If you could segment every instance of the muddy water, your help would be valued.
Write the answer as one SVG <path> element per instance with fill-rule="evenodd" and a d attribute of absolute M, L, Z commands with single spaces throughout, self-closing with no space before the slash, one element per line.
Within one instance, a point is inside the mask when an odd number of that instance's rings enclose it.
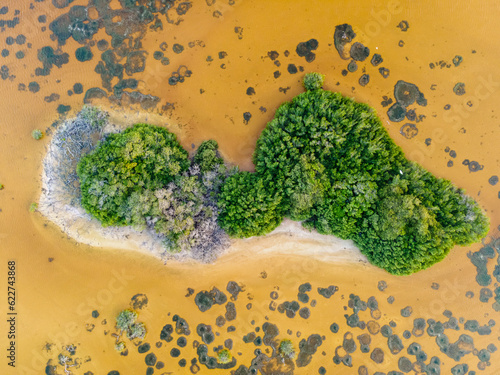
<path fill-rule="evenodd" d="M 73 373 L 105 374 L 113 370 L 125 375 L 146 372 L 144 357 L 128 340 L 129 356 L 120 356 L 114 349 L 114 318 L 138 292 L 146 294 L 149 301 L 138 317 L 149 327 L 146 340 L 165 367 L 153 373 L 190 373 L 191 360 L 198 357 L 193 347 L 198 323 L 210 324 L 217 334 L 208 352 L 231 337 L 237 365 L 250 366 L 256 348 L 271 348 L 242 342 L 242 337 L 267 321 L 278 326 L 281 338 L 290 337 L 298 353 L 300 341 L 315 333 L 325 337 L 307 367 L 296 367 L 296 374 L 317 373 L 322 365 L 328 373 L 352 374 L 365 365 L 370 373 L 396 371 L 401 355 L 415 361 L 406 351 L 411 342 L 419 342 L 429 358 L 439 356 L 443 373 L 464 362 L 477 373 L 494 374 L 500 371 L 500 352 L 492 352 L 490 360 L 481 363 L 475 351 L 456 361 L 443 353 L 426 331 L 421 337 L 402 338 L 405 330 L 411 331 L 415 317 L 447 322 L 443 313 L 447 308 L 460 321 L 459 330 L 445 330 L 451 344 L 463 333 L 471 335 L 478 351 L 498 342 L 497 312 L 492 307 L 493 298 L 481 303 L 476 271 L 466 254 L 482 247 L 457 248 L 441 263 L 412 277 L 396 278 L 363 263 L 332 263 L 309 257 L 287 254 L 288 246 L 283 243 L 281 255 L 227 255 L 214 265 L 164 264 L 153 258 L 129 252 L 86 247 L 75 243 L 37 213 L 27 211 L 40 194 L 41 161 L 50 135 L 37 142 L 29 135 L 35 127 L 45 131 L 61 116 L 57 113 L 70 106 L 67 116 L 81 108 L 86 90 L 102 86 L 101 78 L 94 70 L 102 54 L 97 45 L 90 46 L 94 58 L 82 63 L 75 58 L 75 50 L 90 41 L 112 40 L 103 28 L 82 44 L 70 38 L 60 48 L 47 25 L 75 5 L 87 5 L 86 1 L 75 1 L 65 8 L 65 1 L 37 2 L 1 1 L 0 20 L 8 21 L 0 33 L 0 49 L 8 50 L 9 56 L 0 57 L 2 67 L 0 183 L 6 186 L 0 193 L 0 234 L 3 286 L 7 286 L 7 259 L 16 260 L 16 369 L 11 368 L 3 354 L 0 367 L 7 374 L 42 374 L 50 359 L 55 366 L 63 345 L 75 344 L 82 363 Z M 205 139 L 216 138 L 225 157 L 245 169 L 252 170 L 251 155 L 257 137 L 280 103 L 301 92 L 302 70 L 326 73 L 325 88 L 343 93 L 376 108 L 388 130 L 410 159 L 416 160 L 438 176 L 447 178 L 466 189 L 487 211 L 493 225 L 491 235 L 497 237 L 499 185 L 493 185 L 499 170 L 497 105 L 500 101 L 498 4 L 477 2 L 426 4 L 411 2 L 360 1 L 353 6 L 352 2 L 252 1 L 205 1 L 178 8 L 178 2 L 166 15 L 158 14 L 164 30 L 140 29 L 142 50 L 147 52 L 145 71 L 123 76 L 138 79 L 137 91 L 159 98 L 156 107 L 146 110 L 123 99 L 121 105 L 104 99 L 93 103 L 173 130 L 187 149 Z M 401 338 L 405 349 L 392 356 L 382 334 L 372 335 L 369 353 L 361 353 L 357 336 L 367 331 L 347 326 L 344 314 L 352 315 L 348 303 L 351 292 L 365 301 L 373 295 L 379 303 L 380 326 L 394 322 L 393 332 Z M 427 107 L 412 106 L 423 121 L 389 122 L 383 102 L 394 98 L 393 89 L 398 79 L 416 84 L 428 99 Z M 214 320 L 226 311 L 218 304 L 202 314 L 193 302 L 196 293 L 215 287 L 223 291 L 232 279 L 245 288 L 235 302 L 237 318 L 218 329 Z M 354 73 L 342 74 L 350 60 L 341 60 L 332 41 L 336 24 L 352 24 L 357 40 L 371 49 L 370 57 Z M 297 315 L 292 319 L 270 308 L 270 292 L 278 291 L 277 305 L 286 301 L 297 301 L 298 286 L 309 281 L 313 289 L 307 293 L 318 304 L 300 303 L 312 311 L 308 320 Z M 174 313 L 189 321 L 191 334 L 179 357 L 170 356 L 175 341 L 156 347 L 163 325 L 171 324 Z M 57 53 L 68 53 L 68 63 L 52 67 L 48 76 L 35 75 L 35 69 L 43 66 L 36 53 L 44 46 L 52 46 Z M 342 344 L 345 332 L 352 332 L 358 348 L 352 355 L 352 366 L 334 363 L 335 348 Z M 313 38 L 319 42 L 312 63 L 295 53 L 297 44 Z M 491 335 L 465 331 L 463 322 L 475 318 L 481 326 L 491 324 Z M 182 66 L 192 72 L 176 85 L 169 84 L 169 77 Z M 319 295 L 316 288 L 336 285 L 339 289 L 329 300 Z M 2 321 L 7 319 L 6 287 L 0 293 Z M 369 357 L 377 346 L 386 353 L 379 365 Z M 379 53 L 384 61 L 377 67 L 370 65 L 371 54 Z M 199 373 L 227 373 L 231 370 L 209 370 L 198 361 Z M 400 129 L 405 123 L 415 124 L 416 130 L 403 136 Z M 364 88 L 357 82 L 365 69 L 371 80 Z M 465 95 L 456 95 L 452 90 L 458 82 L 465 83 Z M 84 93 L 68 95 L 76 82 L 82 84 Z M 361 321 L 373 320 L 368 309 L 358 313 Z M 400 311 L 407 306 L 414 308 L 411 316 L 405 319 Z M 168 66 L 155 59 L 155 50 L 168 59 Z M 1 340 L 3 353 L 9 341 L 3 328 Z M 451 60 L 458 54 L 464 59 L 457 68 Z M 389 286 L 383 292 L 376 287 L 382 279 Z M 334 321 L 341 326 L 337 334 L 329 330 Z M 389 76 L 384 79 L 377 69 L 389 68 Z M 120 1 L 112 1 L 111 9 L 121 9 Z M 279 245 L 279 239 L 270 238 L 269 247 Z M 496 262 L 495 258 L 488 263 L 490 275 Z M 175 43 L 184 47 L 181 53 L 174 52 Z M 187 288 L 194 288 L 194 294 L 186 298 Z M 234 325 L 237 331 L 227 333 L 228 325 Z M 91 318 L 91 311 L 98 310 L 99 318 Z M 98 16 L 95 9 L 89 10 L 92 19 Z M 180 359 L 186 359 L 187 367 L 179 366 Z M 494 291 L 495 277 L 487 288 Z"/>

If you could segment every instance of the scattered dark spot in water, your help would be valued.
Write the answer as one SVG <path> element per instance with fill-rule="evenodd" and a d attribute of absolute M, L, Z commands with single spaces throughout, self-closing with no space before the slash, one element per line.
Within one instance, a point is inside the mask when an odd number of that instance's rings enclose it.
<path fill-rule="evenodd" d="M 312 51 L 317 49 L 319 44 L 317 40 L 315 39 L 311 39 L 306 42 L 302 42 L 297 45 L 296 49 L 296 53 L 301 57 L 305 57 L 306 61 L 310 63 L 310 62 L 315 61 L 314 60 L 316 56 Z"/>
<path fill-rule="evenodd" d="M 410 317 L 413 312 L 413 310 L 411 306 L 409 306 L 405 307 L 405 308 L 401 310 L 401 316 L 406 317 Z"/>
<path fill-rule="evenodd" d="M 73 87 L 73 92 L 76 94 L 82 94 L 83 92 L 83 85 L 80 83 L 75 83 Z"/>
<path fill-rule="evenodd" d="M 384 61 L 381 55 L 376 53 L 372 56 L 371 63 L 372 65 L 376 67 L 377 66 Z"/>
<path fill-rule="evenodd" d="M 387 287 L 387 283 L 383 280 L 378 282 L 378 288 L 380 291 L 384 291 Z"/>
<path fill-rule="evenodd" d="M 279 57 L 279 53 L 276 51 L 269 51 L 267 54 L 270 59 L 273 60 L 277 59 Z"/>
<path fill-rule="evenodd" d="M 413 326 L 412 335 L 416 337 L 420 337 L 421 336 L 425 333 L 426 323 L 425 319 L 421 318 L 416 318 L 418 319 L 414 319 Z"/>
<path fill-rule="evenodd" d="M 161 60 L 164 56 L 163 52 L 161 51 L 155 51 L 153 54 L 153 58 L 156 60 Z"/>
<path fill-rule="evenodd" d="M 402 105 L 402 106 L 406 107 L 414 103 L 417 99 L 420 93 L 420 92 L 417 86 L 411 83 L 406 82 L 401 80 L 399 80 L 396 84 L 394 88 L 394 94 L 396 101 Z"/>
<path fill-rule="evenodd" d="M 34 81 L 29 83 L 28 88 L 30 92 L 35 93 L 39 91 L 40 89 L 40 87 L 38 83 Z"/>
<path fill-rule="evenodd" d="M 17 36 L 15 40 L 16 44 L 21 45 L 25 44 L 26 40 L 26 37 L 23 35 L 21 34 Z"/>
<path fill-rule="evenodd" d="M 386 97 L 388 96 L 383 96 L 383 101 L 381 103 L 382 106 L 385 107 L 386 107 L 393 103 L 393 102 L 392 98 Z"/>
<path fill-rule="evenodd" d="M 338 287 L 333 285 L 328 286 L 330 287 L 324 288 L 318 287 L 318 293 L 324 297 L 326 298 L 330 298 L 332 296 L 338 291 Z"/>
<path fill-rule="evenodd" d="M 297 297 L 299 301 L 299 302 L 304 303 L 308 303 L 309 301 L 309 296 L 307 294 L 303 293 L 298 293 Z"/>
<path fill-rule="evenodd" d="M 359 84 L 364 87 L 365 86 L 369 83 L 370 77 L 368 74 L 364 74 L 360 77 L 359 82 Z"/>
<path fill-rule="evenodd" d="M 352 73 L 353 72 L 357 71 L 358 67 L 356 61 L 352 60 L 348 65 L 347 70 Z"/>
<path fill-rule="evenodd" d="M 177 348 L 172 348 L 170 352 L 171 357 L 175 358 L 179 357 L 181 353 L 179 349 Z"/>
<path fill-rule="evenodd" d="M 382 76 L 384 78 L 388 78 L 389 74 L 390 74 L 390 70 L 384 67 L 380 67 L 382 68 L 379 68 L 379 72 Z"/>
<path fill-rule="evenodd" d="M 195 302 L 198 307 L 200 311 L 204 312 L 211 308 L 215 302 L 220 305 L 225 303 L 228 300 L 225 294 L 216 288 L 214 286 L 210 292 L 206 291 L 202 291 L 197 294 L 195 298 Z"/>
<path fill-rule="evenodd" d="M 476 172 L 482 170 L 483 170 L 484 166 L 479 164 L 477 161 L 471 161 L 467 163 L 470 172 Z"/>
<path fill-rule="evenodd" d="M 455 66 L 456 67 L 457 67 L 461 64 L 463 60 L 462 56 L 456 55 L 453 59 L 452 61 Z"/>
<path fill-rule="evenodd" d="M 479 300 L 484 303 L 487 303 L 493 296 L 493 292 L 488 288 L 482 288 L 480 291 L 480 295 Z"/>
<path fill-rule="evenodd" d="M 45 46 L 40 49 L 37 56 L 39 60 L 43 64 L 43 68 L 35 68 L 35 75 L 40 76 L 45 76 L 49 75 L 51 70 L 54 65 L 59 68 L 61 68 L 63 64 L 67 64 L 69 61 L 69 55 L 66 53 L 55 53 L 54 49 L 49 46 Z"/>
<path fill-rule="evenodd" d="M 305 319 L 308 319 L 310 316 L 310 312 L 309 308 L 305 307 L 304 307 L 299 310 L 299 316 L 300 316 Z"/>
<path fill-rule="evenodd" d="M 394 103 L 388 110 L 387 114 L 389 118 L 392 122 L 399 122 L 404 120 L 406 116 L 406 109 L 399 103 Z"/>
<path fill-rule="evenodd" d="M 310 363 L 312 359 L 312 355 L 316 353 L 318 347 L 322 345 L 322 341 L 321 336 L 317 334 L 314 334 L 309 336 L 307 340 L 303 339 L 300 341 L 299 346 L 300 351 L 297 357 L 296 363 L 298 367 L 302 367 L 306 366 Z"/>
<path fill-rule="evenodd" d="M 369 48 L 358 42 L 355 42 L 351 47 L 350 52 L 350 56 L 351 56 L 353 60 L 359 61 L 363 61 L 369 56 L 370 52 Z"/>
<path fill-rule="evenodd" d="M 415 124 L 407 123 L 401 127 L 400 132 L 404 137 L 408 139 L 412 139 L 414 137 L 418 134 L 418 129 Z"/>
<path fill-rule="evenodd" d="M 45 96 L 44 101 L 48 103 L 59 100 L 60 98 L 59 94 L 55 93 L 53 93 L 49 96 Z"/>
<path fill-rule="evenodd" d="M 91 103 L 92 99 L 99 99 L 106 98 L 107 96 L 106 92 L 100 88 L 96 87 L 87 90 L 84 99 L 84 103 L 87 104 Z"/>
<path fill-rule="evenodd" d="M 498 176 L 494 175 L 495 176 L 491 176 L 488 181 L 490 185 L 494 186 L 498 183 L 499 179 Z"/>
<path fill-rule="evenodd" d="M 242 290 L 242 288 L 234 281 L 229 281 L 226 287 L 227 292 L 230 294 L 231 294 L 231 300 L 236 301 L 238 297 L 238 295 Z"/>
<path fill-rule="evenodd" d="M 405 20 L 402 21 L 396 26 L 402 30 L 400 31 L 406 32 L 408 30 L 409 26 L 408 22 Z"/>
<path fill-rule="evenodd" d="M 226 310 L 225 317 L 227 321 L 231 321 L 235 319 L 236 319 L 236 311 L 235 304 L 232 302 L 228 302 L 226 305 Z"/>
<path fill-rule="evenodd" d="M 163 327 L 161 332 L 160 333 L 160 339 L 165 341 L 168 342 L 172 341 L 173 339 L 173 337 L 171 336 L 173 332 L 173 326 L 170 324 L 168 324 Z"/>
<path fill-rule="evenodd" d="M 103 39 L 102 39 L 97 42 L 97 47 L 99 51 L 104 51 L 108 49 L 109 47 L 109 42 L 107 40 Z"/>
<path fill-rule="evenodd" d="M 291 74 L 296 74 L 298 71 L 297 67 L 293 64 L 289 64 L 287 68 L 288 72 Z"/>
<path fill-rule="evenodd" d="M 340 57 L 345 60 L 349 59 L 349 55 L 343 51 L 346 45 L 352 42 L 356 35 L 353 30 L 351 26 L 347 24 L 343 24 L 341 25 L 337 25 L 335 29 L 334 36 L 334 44 L 338 52 Z"/>
<path fill-rule="evenodd" d="M 146 355 L 145 359 L 145 363 L 149 366 L 154 366 L 156 364 L 157 358 L 155 354 L 154 353 L 150 353 Z"/>
<path fill-rule="evenodd" d="M 371 360 L 378 364 L 382 363 L 384 360 L 384 354 L 383 350 L 379 348 L 375 348 L 372 352 L 370 356 Z"/>
<path fill-rule="evenodd" d="M 453 87 L 453 91 L 455 94 L 460 96 L 465 94 L 465 84 L 461 82 L 459 82 Z"/>
<path fill-rule="evenodd" d="M 246 125 L 248 124 L 252 116 L 250 112 L 246 112 L 243 114 L 244 124 Z"/>

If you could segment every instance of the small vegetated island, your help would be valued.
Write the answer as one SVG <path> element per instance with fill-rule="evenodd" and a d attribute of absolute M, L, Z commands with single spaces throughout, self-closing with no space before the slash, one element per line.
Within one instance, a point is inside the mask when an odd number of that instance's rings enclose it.
<path fill-rule="evenodd" d="M 253 157 L 255 172 L 247 172 L 226 166 L 220 155 L 216 141 L 204 141 L 191 159 L 173 134 L 162 128 L 144 124 L 138 124 L 120 133 L 110 134 L 103 138 L 95 149 L 80 159 L 77 170 L 80 181 L 82 207 L 105 226 L 131 225 L 138 229 L 152 228 L 164 238 L 166 248 L 173 252 L 185 250 L 199 254 L 198 258 L 211 260 L 216 249 L 227 246 L 228 236 L 240 238 L 263 235 L 275 229 L 285 217 L 302 222 L 306 228 L 353 241 L 371 263 L 393 274 L 407 275 L 429 267 L 443 259 L 454 245 L 468 245 L 478 241 L 488 233 L 489 221 L 476 202 L 448 180 L 437 178 L 417 164 L 406 159 L 401 149 L 392 141 L 375 112 L 371 107 L 322 88 L 324 76 L 309 72 L 304 79 L 305 92 L 280 106 L 258 140 Z"/>

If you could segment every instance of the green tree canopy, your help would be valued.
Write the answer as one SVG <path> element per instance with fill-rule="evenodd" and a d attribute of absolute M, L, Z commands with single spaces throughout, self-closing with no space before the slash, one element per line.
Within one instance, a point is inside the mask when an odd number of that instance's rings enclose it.
<path fill-rule="evenodd" d="M 163 187 L 189 167 L 188 153 L 182 148 L 176 139 L 175 135 L 160 127 L 155 127 L 145 124 L 138 124 L 120 133 L 110 134 L 104 138 L 96 149 L 82 158 L 79 162 L 77 170 L 80 181 L 82 196 L 82 206 L 105 226 L 114 225 L 129 225 L 134 223 L 131 213 L 136 201 L 142 199 L 137 196 L 143 194 L 145 190 L 153 191 Z"/>

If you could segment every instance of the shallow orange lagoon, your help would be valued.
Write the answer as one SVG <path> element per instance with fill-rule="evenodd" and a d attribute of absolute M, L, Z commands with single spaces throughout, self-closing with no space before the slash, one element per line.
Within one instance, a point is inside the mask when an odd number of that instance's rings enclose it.
<path fill-rule="evenodd" d="M 243 366 L 250 367 L 258 349 L 271 357 L 272 346 L 249 341 L 251 331 L 262 338 L 265 321 L 279 328 L 277 339 L 290 337 L 299 356 L 301 341 L 317 333 L 322 339 L 306 367 L 294 362 L 294 369 L 260 366 L 260 373 L 331 374 L 371 374 L 395 372 L 424 373 L 421 363 L 407 350 L 413 342 L 419 343 L 428 357 L 419 361 L 429 366 L 434 355 L 440 359 L 441 374 L 460 371 L 460 363 L 479 374 L 500 373 L 499 338 L 497 314 L 493 306 L 498 280 L 493 273 L 498 259 L 499 191 L 498 110 L 500 82 L 499 5 L 493 2 L 443 2 L 379 1 L 338 2 L 212 0 L 174 3 L 168 12 L 153 12 L 140 23 L 134 10 L 123 11 L 125 2 L 111 1 L 106 12 L 105 0 L 88 7 L 85 23 L 99 26 L 92 37 L 79 40 L 54 33 L 48 26 L 75 6 L 88 6 L 88 1 L 49 0 L 29 2 L 3 1 L 0 5 L 1 126 L 0 195 L 1 292 L 0 299 L 3 327 L 0 339 L 3 354 L 9 350 L 7 260 L 16 260 L 16 329 L 14 369 L 4 354 L 0 360 L 1 374 L 41 374 L 51 365 L 64 374 L 57 358 L 65 345 L 75 344 L 79 365 L 68 369 L 75 374 L 146 373 L 145 353 L 139 353 L 135 343 L 126 341 L 129 352 L 125 357 L 114 350 L 115 315 L 130 305 L 132 296 L 145 293 L 149 303 L 138 312 L 149 331 L 145 339 L 157 358 L 153 374 L 230 373 Z M 246 170 L 252 170 L 251 156 L 259 134 L 281 103 L 304 91 L 301 82 L 304 74 L 315 70 L 326 75 L 324 88 L 350 96 L 375 108 L 392 138 L 413 159 L 438 176 L 450 179 L 478 201 L 491 219 L 490 237 L 484 241 L 497 251 L 486 264 L 492 279 L 488 286 L 476 283 L 476 269 L 466 254 L 478 251 L 483 244 L 455 248 L 443 262 L 410 277 L 396 277 L 362 262 L 350 262 L 342 256 L 336 262 L 315 256 L 315 242 L 283 235 L 245 242 L 212 265 L 168 263 L 135 252 L 89 247 L 76 243 L 29 206 L 38 200 L 41 192 L 41 166 L 54 121 L 71 116 L 81 108 L 88 89 L 101 88 L 86 95 L 89 101 L 108 110 L 119 121 L 145 121 L 164 126 L 176 133 L 186 150 L 206 139 L 217 139 L 224 157 Z M 387 113 L 395 85 L 400 79 L 417 85 L 429 103 L 425 107 L 415 106 L 415 121 L 390 122 Z M 196 331 L 199 323 L 211 325 L 216 339 L 208 345 L 208 355 L 230 338 L 236 365 L 230 369 L 209 370 L 201 361 L 194 346 L 204 344 Z M 370 56 L 352 72 L 343 73 L 350 61 L 342 59 L 333 44 L 336 25 L 351 24 L 358 40 L 370 49 Z M 201 313 L 194 301 L 196 294 L 215 287 L 224 292 L 237 311 L 236 318 L 217 327 L 217 317 L 226 315 L 226 302 Z M 473 346 L 461 344 L 464 355 L 457 361 L 441 350 L 434 335 L 439 326 L 427 331 L 429 319 L 442 323 L 451 345 L 464 333 L 473 339 Z M 120 89 L 138 95 L 121 95 L 117 75 L 106 84 L 112 64 L 104 62 L 107 74 L 96 68 L 106 50 L 114 50 L 117 63 L 124 65 L 123 79 L 136 79 L 137 87 Z M 160 331 L 176 314 L 187 321 L 191 332 L 184 348 L 178 345 L 175 331 L 171 343 L 160 339 Z M 372 296 L 378 301 L 378 309 L 359 310 L 359 321 L 387 327 L 380 333 L 352 324 L 353 306 L 360 303 L 354 296 L 365 302 Z M 296 51 L 298 43 L 317 40 L 313 59 L 299 56 Z M 278 306 L 287 301 L 298 301 L 303 312 L 290 319 Z M 401 340 L 403 349 L 394 355 L 388 347 L 389 327 Z M 234 280 L 243 290 L 233 302 L 225 286 Z M 49 45 L 57 57 L 49 62 L 38 52 Z M 418 318 L 426 319 L 426 329 L 420 337 L 413 323 Z M 339 289 L 328 299 L 317 290 L 332 285 Z M 39 142 L 31 138 L 31 130 L 39 128 L 46 134 Z M 384 60 L 376 68 L 370 61 L 375 52 Z M 358 336 L 368 333 L 371 339 L 368 350 Z M 370 75 L 369 83 L 361 87 L 359 80 L 364 73 Z M 299 296 L 299 286 L 310 282 L 310 290 Z M 456 84 L 464 83 L 465 94 L 456 95 Z M 119 35 L 130 32 L 122 48 Z M 382 66 L 390 71 L 385 79 L 379 71 Z M 91 98 L 91 93 L 105 94 L 107 98 Z M 338 333 L 332 333 L 331 323 L 338 323 Z M 161 8 L 161 1 L 143 3 Z M 179 348 L 180 356 L 172 356 L 172 348 Z M 73 21 L 80 16 L 74 7 Z M 351 334 L 357 349 L 352 351 Z"/>

